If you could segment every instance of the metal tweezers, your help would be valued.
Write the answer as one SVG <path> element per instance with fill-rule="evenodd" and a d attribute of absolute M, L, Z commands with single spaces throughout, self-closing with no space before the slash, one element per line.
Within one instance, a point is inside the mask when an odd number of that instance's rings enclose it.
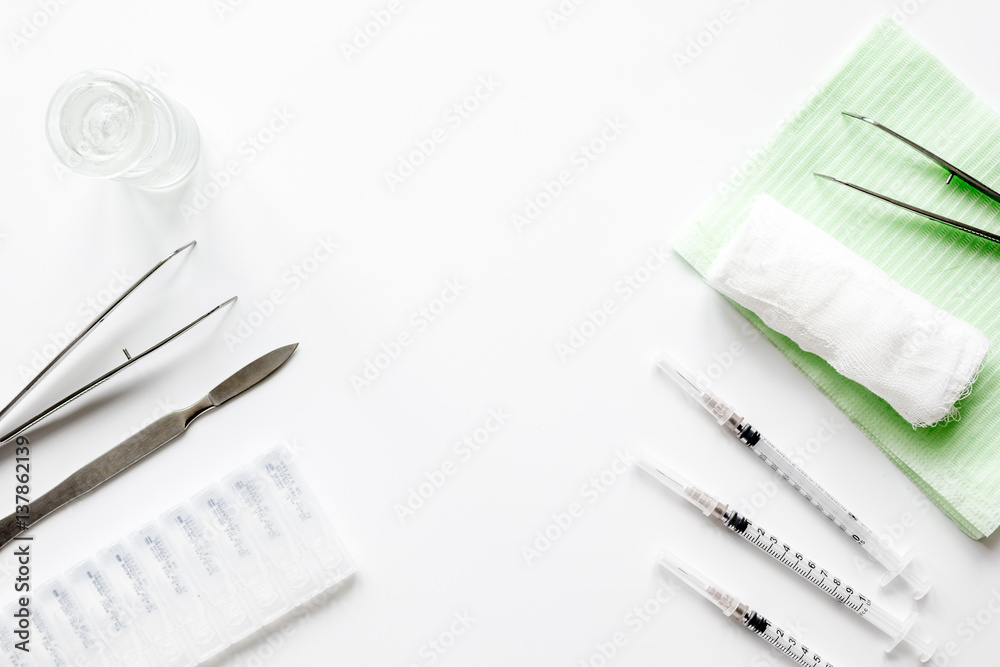
<path fill-rule="evenodd" d="M 192 328 L 220 309 L 236 300 L 234 296 L 140 353 L 133 355 L 124 349 L 126 361 L 77 390 L 57 401 L 0 438 L 0 446 L 14 439 L 58 410 L 113 377 L 126 368 L 172 341 Z M 0 412 L 0 421 L 32 391 L 41 380 L 45 377 L 98 325 L 146 280 L 171 259 L 183 251 L 196 245 L 194 240 L 171 253 L 153 267 L 129 287 L 88 325 L 39 372 Z"/>
<path fill-rule="evenodd" d="M 969 185 L 995 201 L 1000 202 L 1000 193 L 991 188 L 958 167 L 871 118 L 859 114 L 843 111 L 844 115 L 869 123 L 915 150 L 948 171 L 947 185 L 956 176 Z M 989 232 L 901 201 L 852 183 L 828 175 L 816 173 L 818 177 L 844 185 L 866 194 L 910 211 L 927 218 L 962 230 L 995 243 L 1000 243 L 1000 235 Z"/>

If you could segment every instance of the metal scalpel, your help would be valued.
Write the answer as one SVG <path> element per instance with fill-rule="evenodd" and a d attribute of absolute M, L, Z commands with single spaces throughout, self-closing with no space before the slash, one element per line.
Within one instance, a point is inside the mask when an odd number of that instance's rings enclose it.
<path fill-rule="evenodd" d="M 62 507 L 96 489 L 183 433 L 196 418 L 220 406 L 260 382 L 283 364 L 297 348 L 297 343 L 273 350 L 244 367 L 228 378 L 191 406 L 170 413 L 160 418 L 81 468 L 46 493 L 30 503 L 30 512 L 26 515 L 11 514 L 0 520 L 0 549 L 26 530 Z"/>

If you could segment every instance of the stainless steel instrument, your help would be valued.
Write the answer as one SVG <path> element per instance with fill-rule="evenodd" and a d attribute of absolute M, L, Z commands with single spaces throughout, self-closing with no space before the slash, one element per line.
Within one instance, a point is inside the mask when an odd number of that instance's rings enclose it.
<path fill-rule="evenodd" d="M 0 520 L 0 548 L 8 544 L 23 532 L 60 508 L 92 491 L 137 463 L 184 432 L 195 418 L 220 406 L 258 383 L 282 365 L 297 348 L 297 343 L 273 350 L 247 365 L 214 388 L 206 395 L 190 406 L 165 415 L 78 470 L 39 498 L 29 503 L 29 513 L 25 515 L 14 513 Z"/>
<path fill-rule="evenodd" d="M 0 438 L 0 445 L 6 444 L 61 408 L 105 382 L 129 366 L 174 340 L 225 306 L 235 301 L 237 297 L 232 297 L 145 350 L 137 354 L 130 354 L 127 349 L 122 350 L 126 357 L 126 361 L 77 390 L 69 394 L 43 410 Z M 196 242 L 192 241 L 170 253 L 130 286 L 89 324 L 36 375 L 9 403 L 0 410 L 0 421 L 85 338 L 119 306 L 138 287 L 170 260 L 185 250 L 194 246 Z"/>
<path fill-rule="evenodd" d="M 868 123 L 903 143 L 946 170 L 949 174 L 945 184 L 950 184 L 955 176 L 994 201 L 1000 202 L 1000 193 L 953 164 L 920 145 L 871 118 L 860 114 L 844 111 L 843 115 Z M 953 227 L 995 243 L 1000 243 L 1000 235 L 964 223 L 902 201 L 864 187 L 829 175 L 816 173 L 817 177 L 844 185 L 855 190 L 902 208 L 934 221 Z"/>

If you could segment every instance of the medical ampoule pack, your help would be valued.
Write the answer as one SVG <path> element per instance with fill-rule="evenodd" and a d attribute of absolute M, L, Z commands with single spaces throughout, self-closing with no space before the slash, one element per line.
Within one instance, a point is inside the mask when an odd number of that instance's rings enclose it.
<path fill-rule="evenodd" d="M 69 666 L 188 667 L 199 664 L 354 575 L 355 566 L 303 480 L 290 452 L 284 445 L 261 456 L 188 500 L 40 587 L 31 602 L 32 641 L 30 654 L 15 648 L 16 638 L 6 623 L 0 630 L 0 651 L 13 666 Z M 14 608 L 3 611 L 10 619 Z"/>

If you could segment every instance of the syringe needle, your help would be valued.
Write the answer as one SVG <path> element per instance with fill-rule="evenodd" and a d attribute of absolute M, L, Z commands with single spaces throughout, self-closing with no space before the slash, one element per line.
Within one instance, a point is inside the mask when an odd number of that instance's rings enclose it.
<path fill-rule="evenodd" d="M 741 621 L 742 625 L 799 664 L 808 667 L 832 667 L 831 663 L 825 661 L 816 653 L 731 594 L 713 583 L 696 570 L 685 563 L 669 552 L 665 550 L 659 554 L 659 564 L 714 604 L 727 616 L 734 616 Z"/>
<path fill-rule="evenodd" d="M 903 640 L 917 648 L 923 662 L 931 659 L 937 644 L 921 627 L 916 625 L 916 611 L 902 620 L 893 615 L 849 584 L 774 535 L 691 483 L 675 472 L 652 458 L 647 452 L 643 452 L 638 461 L 639 467 L 702 511 L 706 515 L 725 525 L 730 531 L 738 535 L 888 635 L 890 639 L 884 649 L 888 653 Z"/>
<path fill-rule="evenodd" d="M 704 393 L 698 385 L 684 374 L 677 363 L 665 353 L 661 353 L 655 362 L 658 368 L 665 374 L 671 378 L 697 400 L 700 400 Z"/>
<path fill-rule="evenodd" d="M 664 355 L 655 362 L 658 368 L 677 383 L 715 417 L 717 422 L 753 451 L 763 461 L 857 543 L 877 562 L 887 569 L 887 573 L 882 582 L 883 587 L 898 575 L 913 588 L 915 598 L 920 599 L 929 590 L 930 584 L 926 577 L 913 562 L 910 554 L 899 554 L 881 543 L 880 538 L 816 482 L 809 475 L 778 449 L 730 406 L 694 380 L 692 374 L 682 370 L 677 362 Z"/>
<path fill-rule="evenodd" d="M 673 380 L 687 393 L 708 411 L 715 418 L 719 425 L 725 425 L 732 431 L 739 423 L 726 424 L 731 420 L 739 418 L 731 407 L 702 386 L 674 360 L 665 353 L 661 353 L 655 363 L 658 369 Z"/>

